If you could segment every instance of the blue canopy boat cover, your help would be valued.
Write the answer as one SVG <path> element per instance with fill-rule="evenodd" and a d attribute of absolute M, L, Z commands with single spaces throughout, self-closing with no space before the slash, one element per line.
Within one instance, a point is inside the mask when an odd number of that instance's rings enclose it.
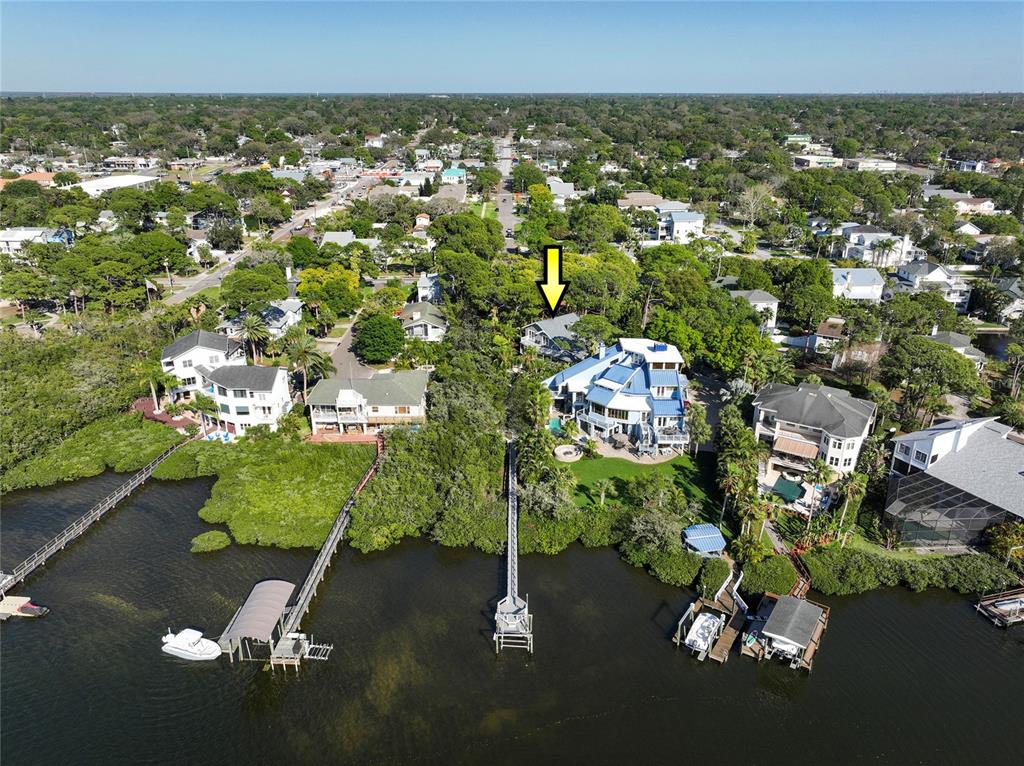
<path fill-rule="evenodd" d="M 708 523 L 701 523 L 688 526 L 684 532 L 686 545 L 699 553 L 714 554 L 722 553 L 726 546 L 726 541 L 716 525 Z"/>

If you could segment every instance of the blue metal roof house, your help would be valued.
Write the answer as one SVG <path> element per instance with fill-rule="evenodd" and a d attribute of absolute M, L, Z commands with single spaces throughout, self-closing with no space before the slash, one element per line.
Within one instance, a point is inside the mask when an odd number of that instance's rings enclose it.
<path fill-rule="evenodd" d="M 716 525 L 708 523 L 699 523 L 687 527 L 684 533 L 685 542 L 687 547 L 705 557 L 720 556 L 726 548 L 726 541 Z"/>
<path fill-rule="evenodd" d="M 555 412 L 563 419 L 575 419 L 583 432 L 597 438 L 615 442 L 630 440 L 640 454 L 656 454 L 673 450 L 682 451 L 688 443 L 685 424 L 687 378 L 681 371 L 683 360 L 676 346 L 642 338 L 624 338 L 610 348 L 599 347 L 597 353 L 569 367 L 544 381 L 544 385 L 552 392 Z"/>

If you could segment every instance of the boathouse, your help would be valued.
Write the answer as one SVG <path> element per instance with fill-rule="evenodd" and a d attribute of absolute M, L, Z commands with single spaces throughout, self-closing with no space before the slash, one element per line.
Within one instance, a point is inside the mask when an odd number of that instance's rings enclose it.
<path fill-rule="evenodd" d="M 281 639 L 283 631 L 282 618 L 285 613 L 285 608 L 295 588 L 293 583 L 276 579 L 269 579 L 256 583 L 245 601 L 238 609 L 218 641 L 223 650 L 232 661 L 237 650 L 239 660 L 269 659 L 267 656 L 254 657 L 252 648 L 266 646 L 272 650 L 275 640 Z"/>

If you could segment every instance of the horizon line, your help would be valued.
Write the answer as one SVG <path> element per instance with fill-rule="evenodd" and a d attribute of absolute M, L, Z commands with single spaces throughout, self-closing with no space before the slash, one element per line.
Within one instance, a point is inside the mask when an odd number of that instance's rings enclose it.
<path fill-rule="evenodd" d="M 988 95 L 1011 96 L 1024 95 L 1024 90 L 973 90 L 951 91 L 940 90 L 902 91 L 871 90 L 865 91 L 403 91 L 399 90 L 359 91 L 232 91 L 174 90 L 152 91 L 130 90 L 74 90 L 64 91 L 42 90 L 0 90 L 0 98 L 64 96 L 251 96 L 377 96 L 392 97 L 415 96 L 440 98 L 497 96 L 501 97 L 552 96 L 592 97 L 611 96 L 641 96 L 652 97 L 693 96 L 983 96 Z"/>

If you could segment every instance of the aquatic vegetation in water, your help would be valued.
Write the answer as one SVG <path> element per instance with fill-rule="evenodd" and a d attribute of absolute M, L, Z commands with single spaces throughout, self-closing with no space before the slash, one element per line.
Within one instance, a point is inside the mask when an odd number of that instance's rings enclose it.
<path fill-rule="evenodd" d="M 191 553 L 201 553 L 214 551 L 222 549 L 230 545 L 231 539 L 227 533 L 219 530 L 211 530 L 195 536 L 191 541 Z"/>

